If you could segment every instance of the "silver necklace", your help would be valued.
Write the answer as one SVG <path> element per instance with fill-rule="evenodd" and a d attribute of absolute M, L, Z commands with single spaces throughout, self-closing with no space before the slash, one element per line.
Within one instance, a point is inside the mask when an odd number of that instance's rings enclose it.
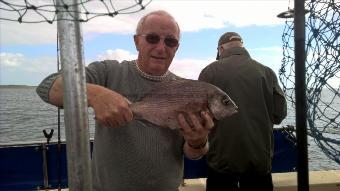
<path fill-rule="evenodd" d="M 169 72 L 168 69 L 166 73 L 160 76 L 155 75 L 151 75 L 146 73 L 140 69 L 137 63 L 137 60 L 133 61 L 135 62 L 135 65 L 139 73 L 143 78 L 153 81 L 161 81 L 168 76 Z"/>

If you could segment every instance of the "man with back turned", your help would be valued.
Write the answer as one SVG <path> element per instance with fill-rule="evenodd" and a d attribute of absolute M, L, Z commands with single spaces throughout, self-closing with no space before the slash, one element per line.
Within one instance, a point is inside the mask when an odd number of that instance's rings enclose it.
<path fill-rule="evenodd" d="M 240 35 L 234 32 L 227 32 L 221 36 L 218 42 L 218 47 L 217 60 L 203 69 L 198 79 L 215 85 L 228 93 L 235 102 L 238 107 L 238 113 L 230 117 L 220 121 L 215 121 L 215 127 L 209 135 L 210 148 L 207 154 L 208 168 L 208 173 L 206 191 L 248 191 L 252 190 L 273 191 L 273 186 L 271 173 L 274 141 L 273 138 L 273 124 L 279 124 L 286 117 L 287 111 L 286 100 L 282 90 L 279 85 L 275 73 L 268 67 L 263 65 L 250 57 L 248 51 L 244 48 L 242 39 Z"/>

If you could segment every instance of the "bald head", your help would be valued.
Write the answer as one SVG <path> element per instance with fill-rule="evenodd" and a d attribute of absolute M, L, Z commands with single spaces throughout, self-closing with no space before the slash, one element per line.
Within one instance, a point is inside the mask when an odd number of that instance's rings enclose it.
<path fill-rule="evenodd" d="M 163 10 L 156 10 L 158 11 L 154 11 L 147 14 L 140 19 L 137 25 L 136 32 L 136 34 L 142 34 L 140 33 L 144 30 L 143 29 L 145 22 L 148 18 L 149 17 L 153 15 L 162 16 L 165 18 L 166 18 L 173 21 L 176 24 L 178 32 L 178 36 L 180 36 L 180 30 L 179 26 L 177 22 L 173 17 L 172 15 L 171 15 L 167 12 Z"/>

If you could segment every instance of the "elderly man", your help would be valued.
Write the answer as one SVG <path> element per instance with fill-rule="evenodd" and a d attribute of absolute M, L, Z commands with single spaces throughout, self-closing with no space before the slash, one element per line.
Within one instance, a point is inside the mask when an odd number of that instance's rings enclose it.
<path fill-rule="evenodd" d="M 188 158 L 198 159 L 208 151 L 207 136 L 214 124 L 207 111 L 201 111 L 202 122 L 196 114 L 188 113 L 191 122 L 187 123 L 186 118 L 181 113 L 178 117 L 180 129 L 173 130 L 133 120 L 133 115 L 127 100 L 134 102 L 140 98 L 157 83 L 180 79 L 168 70 L 179 46 L 180 29 L 177 23 L 171 15 L 164 11 L 154 11 L 142 17 L 138 23 L 134 40 L 138 55 L 137 60 L 119 62 L 112 60 L 91 63 L 86 69 L 87 93 L 88 105 L 93 108 L 96 121 L 92 165 L 94 190 L 101 191 L 177 191 L 183 176 L 183 152 Z M 61 107 L 63 103 L 62 79 L 60 74 L 53 74 L 44 79 L 37 89 L 39 96 L 48 103 Z"/>

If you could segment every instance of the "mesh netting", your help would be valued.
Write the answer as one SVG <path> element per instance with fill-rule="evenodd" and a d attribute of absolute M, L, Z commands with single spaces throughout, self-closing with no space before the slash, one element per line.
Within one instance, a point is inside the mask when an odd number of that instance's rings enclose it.
<path fill-rule="evenodd" d="M 17 1 L 9 0 L 0 0 L 0 9 L 2 12 L 0 15 L 0 20 L 15 21 L 21 23 L 40 23 L 44 22 L 51 23 L 58 20 L 57 13 L 66 10 L 66 12 L 75 12 L 70 7 L 77 5 L 79 6 L 79 11 L 80 19 L 73 19 L 82 22 L 86 22 L 96 17 L 102 16 L 106 16 L 113 17 L 119 14 L 129 14 L 137 12 L 144 9 L 152 0 L 126 0 L 122 1 L 110 0 L 75 0 L 71 2 L 78 2 L 76 3 L 67 4 L 64 0 L 15 0 Z"/>
<path fill-rule="evenodd" d="M 339 56 L 340 50 L 339 37 L 340 15 L 339 13 L 340 1 L 328 0 L 314 0 L 306 2 L 305 7 L 308 11 L 306 18 L 306 63 L 306 82 L 308 133 L 314 139 L 317 144 L 329 158 L 340 164 L 340 92 L 340 67 Z M 295 96 L 294 87 L 295 83 L 294 52 L 294 25 L 293 20 L 286 20 L 286 23 L 282 38 L 283 44 L 283 58 L 282 65 L 279 72 L 279 77 L 282 84 L 288 100 L 295 109 Z"/>

